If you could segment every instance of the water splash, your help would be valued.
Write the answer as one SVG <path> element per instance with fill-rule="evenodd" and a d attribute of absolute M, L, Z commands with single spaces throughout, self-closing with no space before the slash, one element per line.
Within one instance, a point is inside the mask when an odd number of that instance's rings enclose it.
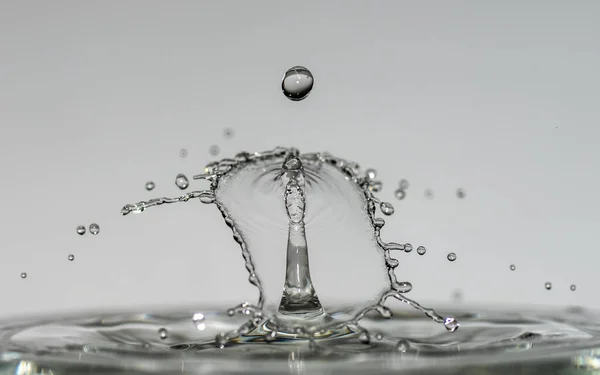
<path fill-rule="evenodd" d="M 445 318 L 403 295 L 412 289 L 410 282 L 399 282 L 394 271 L 399 264 L 398 260 L 391 256 L 394 251 L 407 251 L 407 246 L 392 242 L 384 242 L 381 238 L 381 231 L 386 221 L 376 216 L 377 206 L 385 215 L 391 215 L 390 204 L 384 204 L 372 193 L 380 190 L 381 182 L 373 180 L 375 173 L 371 170 L 364 174 L 357 164 L 323 153 L 300 154 L 297 149 L 280 147 L 270 151 L 250 153 L 240 152 L 233 158 L 211 163 L 205 167 L 203 174 L 198 175 L 193 178 L 210 182 L 210 189 L 191 192 L 181 196 L 172 198 L 163 197 L 126 205 L 120 210 L 123 215 L 142 212 L 150 207 L 166 204 L 184 202 L 197 198 L 204 204 L 215 204 L 240 247 L 247 271 L 249 282 L 257 288 L 259 296 L 255 305 L 246 302 L 228 310 L 229 315 L 241 314 L 249 316 L 249 320 L 234 330 L 220 333 L 216 339 L 216 346 L 224 347 L 232 340 L 245 335 L 261 335 L 267 341 L 280 337 L 313 339 L 338 335 L 342 332 L 353 331 L 368 337 L 368 332 L 360 327 L 359 322 L 369 311 L 377 311 L 384 317 L 391 316 L 385 302 L 392 298 L 415 308 L 435 322 L 443 324 L 449 332 L 454 332 L 460 325 L 453 317 Z M 342 318 L 329 316 L 321 304 L 311 277 L 306 229 L 306 213 L 310 212 L 311 196 L 318 203 L 319 196 L 307 194 L 307 189 L 317 190 L 332 183 L 332 178 L 338 178 L 355 193 L 371 229 L 372 236 L 380 253 L 387 278 L 387 285 L 374 299 Z M 239 193 L 262 186 L 256 182 L 262 179 L 271 182 L 262 188 L 273 189 L 266 195 L 269 204 L 283 208 L 287 217 L 287 256 L 283 292 L 278 307 L 273 311 L 265 307 L 266 296 L 265 289 L 256 270 L 252 248 L 246 234 L 252 230 L 241 230 L 241 226 L 248 225 L 243 220 L 230 214 L 240 203 Z M 249 174 L 255 186 L 237 186 Z M 283 199 L 278 198 L 277 189 L 282 189 Z M 312 215 L 317 215 L 319 210 L 314 208 Z M 413 247 L 408 243 L 409 252 Z"/>

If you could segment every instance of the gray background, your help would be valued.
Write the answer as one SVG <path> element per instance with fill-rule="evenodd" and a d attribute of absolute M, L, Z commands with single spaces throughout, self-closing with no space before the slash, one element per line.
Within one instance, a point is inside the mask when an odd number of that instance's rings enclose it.
<path fill-rule="evenodd" d="M 173 181 L 177 173 L 198 174 L 210 159 L 209 146 L 220 145 L 222 156 L 286 145 L 309 151 L 326 151 L 376 168 L 385 185 L 381 197 L 395 203 L 396 209 L 382 235 L 388 240 L 426 246 L 429 252 L 421 258 L 414 252 L 400 257 L 399 278 L 413 282 L 412 298 L 428 301 L 450 301 L 455 290 L 463 290 L 464 302 L 600 306 L 597 296 L 598 161 L 600 62 L 600 2 L 592 1 L 440 1 L 302 1 L 214 1 L 28 1 L 0 2 L 0 157 L 2 208 L 0 214 L 0 255 L 1 315 L 88 308 L 108 308 L 254 300 L 256 292 L 247 284 L 241 258 L 216 209 L 194 202 L 123 218 L 118 214 L 123 204 L 160 195 L 179 195 Z M 293 65 L 305 65 L 315 74 L 315 88 L 304 102 L 290 102 L 280 92 L 280 78 Z M 392 195 L 401 177 L 410 180 L 407 199 L 397 202 Z M 101 234 L 77 236 L 76 225 L 99 222 Z M 357 269 L 336 269 L 332 276 L 341 274 L 360 277 Z M 235 129 L 235 137 L 228 141 L 221 135 L 226 126 Z M 157 182 L 153 193 L 143 189 L 147 179 Z M 467 190 L 465 200 L 455 197 L 459 186 Z M 458 261 L 449 263 L 445 255 L 454 250 Z M 428 187 L 436 194 L 431 201 L 423 195 Z M 189 150 L 188 158 L 179 157 L 181 147 Z M 544 290 L 546 280 L 554 283 L 551 291 Z M 205 186 L 195 180 L 190 188 Z"/>

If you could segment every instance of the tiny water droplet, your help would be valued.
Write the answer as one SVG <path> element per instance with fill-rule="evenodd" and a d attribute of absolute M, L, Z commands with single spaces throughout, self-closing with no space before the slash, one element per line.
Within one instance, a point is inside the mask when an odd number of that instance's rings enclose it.
<path fill-rule="evenodd" d="M 358 337 L 359 341 L 364 344 L 369 344 L 370 342 L 370 336 L 368 332 L 366 331 L 364 331 L 360 333 Z"/>
<path fill-rule="evenodd" d="M 234 137 L 235 133 L 233 129 L 229 128 L 225 128 L 223 131 L 223 137 L 226 139 L 230 139 Z"/>
<path fill-rule="evenodd" d="M 160 339 L 164 340 L 165 339 L 168 337 L 168 333 L 166 329 L 164 328 L 160 328 L 158 331 Z"/>
<path fill-rule="evenodd" d="M 458 198 L 461 199 L 465 198 L 466 194 L 467 193 L 463 190 L 465 189 L 459 188 L 456 193 Z"/>
<path fill-rule="evenodd" d="M 380 205 L 380 209 L 382 213 L 388 216 L 392 215 L 393 214 L 395 210 L 392 204 L 388 202 L 382 202 Z"/>
<path fill-rule="evenodd" d="M 227 311 L 227 315 L 230 316 L 234 316 L 235 314 L 235 310 L 233 309 L 228 309 Z"/>
<path fill-rule="evenodd" d="M 411 283 L 409 282 L 397 282 L 393 284 L 393 289 L 401 293 L 407 293 L 411 291 L 413 287 Z"/>
<path fill-rule="evenodd" d="M 69 261 L 73 261 L 75 258 L 73 254 L 69 254 L 68 257 L 68 259 Z"/>
<path fill-rule="evenodd" d="M 86 229 L 85 226 L 81 225 L 80 225 L 78 226 L 77 226 L 76 230 L 77 234 L 82 235 L 86 233 Z"/>
<path fill-rule="evenodd" d="M 375 179 L 377 175 L 377 171 L 374 169 L 370 168 L 365 171 L 365 175 L 368 180 L 373 180 Z"/>
<path fill-rule="evenodd" d="M 95 223 L 93 223 L 89 225 L 89 232 L 93 235 L 97 235 L 99 233 L 100 229 L 99 225 Z"/>
<path fill-rule="evenodd" d="M 268 333 L 264 336 L 265 341 L 268 342 L 272 342 L 276 340 L 277 336 L 277 330 L 276 332 L 275 330 Z"/>
<path fill-rule="evenodd" d="M 155 183 L 152 181 L 148 181 L 147 183 L 146 181 L 145 188 L 148 192 L 149 191 L 153 190 L 155 187 Z"/>
<path fill-rule="evenodd" d="M 21 279 L 22 278 L 23 279 L 27 278 L 27 273 L 23 272 L 20 274 Z"/>
<path fill-rule="evenodd" d="M 400 352 L 404 353 L 408 351 L 410 347 L 410 343 L 408 341 L 404 340 L 400 340 L 396 345 L 396 350 Z"/>
<path fill-rule="evenodd" d="M 409 182 L 405 179 L 401 179 L 399 183 L 399 188 L 403 190 L 409 188 Z"/>
<path fill-rule="evenodd" d="M 575 284 L 571 284 L 570 286 L 570 290 L 573 291 L 577 290 L 576 289 L 576 285 Z"/>
<path fill-rule="evenodd" d="M 404 251 L 407 253 L 411 252 L 413 249 L 413 247 L 410 243 L 406 243 L 404 246 Z"/>
<path fill-rule="evenodd" d="M 452 262 L 453 262 L 457 259 L 457 255 L 456 254 L 452 252 L 447 255 L 447 259 Z"/>
<path fill-rule="evenodd" d="M 295 66 L 286 71 L 282 79 L 282 91 L 287 98 L 293 101 L 300 101 L 306 98 L 310 93 L 314 84 L 314 79 L 312 73 L 307 68 L 300 66 Z"/>
<path fill-rule="evenodd" d="M 202 203 L 206 204 L 210 204 L 215 202 L 216 198 L 214 193 L 212 191 L 208 191 L 200 194 L 199 199 Z"/>
<path fill-rule="evenodd" d="M 179 189 L 184 190 L 188 188 L 189 186 L 189 181 L 187 177 L 183 174 L 182 175 L 181 173 L 177 175 L 175 180 L 175 184 Z"/>
<path fill-rule="evenodd" d="M 217 145 L 211 145 L 209 149 L 209 154 L 212 156 L 217 156 L 220 152 L 220 147 Z"/>
<path fill-rule="evenodd" d="M 395 198 L 399 200 L 403 200 L 405 198 L 406 194 L 405 189 L 404 191 L 401 187 L 394 192 Z"/>
<path fill-rule="evenodd" d="M 378 341 L 381 341 L 383 339 L 383 335 L 381 333 L 377 333 L 375 337 Z"/>
<path fill-rule="evenodd" d="M 419 246 L 417 249 L 417 253 L 420 255 L 424 255 L 426 252 L 426 248 L 423 246 Z"/>
<path fill-rule="evenodd" d="M 428 199 L 433 199 L 434 197 L 434 195 L 433 190 L 429 189 L 426 189 L 425 192 L 425 197 Z"/>
<path fill-rule="evenodd" d="M 446 317 L 444 321 L 444 325 L 449 332 L 453 332 L 457 330 L 460 326 L 459 322 L 454 318 L 452 317 Z"/>
<path fill-rule="evenodd" d="M 205 330 L 206 326 L 205 322 L 204 324 L 205 317 L 203 313 L 195 313 L 192 318 L 192 321 L 196 328 L 201 331 Z"/>
<path fill-rule="evenodd" d="M 188 152 L 187 150 L 182 148 L 180 151 L 180 157 L 184 158 L 188 156 Z"/>
<path fill-rule="evenodd" d="M 369 189 L 373 192 L 379 192 L 381 191 L 383 186 L 382 182 L 378 181 L 372 181 L 369 185 Z"/>
<path fill-rule="evenodd" d="M 551 290 L 552 286 L 551 282 L 546 282 L 544 286 L 546 290 Z"/>
<path fill-rule="evenodd" d="M 513 264 L 510 265 L 510 270 L 513 271 L 517 270 L 516 269 L 516 266 Z"/>

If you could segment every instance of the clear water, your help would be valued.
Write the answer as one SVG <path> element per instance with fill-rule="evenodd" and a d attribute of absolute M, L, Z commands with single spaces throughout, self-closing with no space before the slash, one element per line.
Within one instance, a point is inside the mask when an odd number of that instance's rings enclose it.
<path fill-rule="evenodd" d="M 312 73 L 307 68 L 300 66 L 296 66 L 287 70 L 282 79 L 282 90 L 284 95 L 289 99 L 293 101 L 300 101 L 305 99 L 309 95 L 313 88 L 314 84 L 314 79 Z"/>
<path fill-rule="evenodd" d="M 212 206 L 220 211 L 244 259 L 248 280 L 259 293 L 255 302 L 242 301 L 236 306 L 210 306 L 203 303 L 194 308 L 99 315 L 95 313 L 71 317 L 33 319 L 0 324 L 0 374 L 119 373 L 308 373 L 313 374 L 422 372 L 439 373 L 541 373 L 562 374 L 591 371 L 600 368 L 600 317 L 594 312 L 573 308 L 545 312 L 541 309 L 510 311 L 505 307 L 494 310 L 453 306 L 435 311 L 405 296 L 414 289 L 410 282 L 398 280 L 395 270 L 401 262 L 395 256 L 412 252 L 414 245 L 382 241 L 381 232 L 385 222 L 381 215 L 394 215 L 394 206 L 374 196 L 383 187 L 374 169 L 361 170 L 358 164 L 324 153 L 302 154 L 294 148 L 277 148 L 266 152 L 242 153 L 210 164 L 194 179 L 207 181 L 208 189 L 192 191 L 177 197 L 163 197 L 125 205 L 121 214 L 140 213 L 159 205 L 200 201 L 208 209 Z M 346 271 L 352 249 L 368 254 L 351 272 Z M 379 281 L 373 289 L 363 289 L 366 279 Z M 99 225 L 90 224 L 89 232 L 99 234 Z M 425 246 L 415 245 L 418 255 L 426 254 Z M 456 253 L 448 253 L 447 260 L 456 261 Z M 340 298 L 352 302 L 347 305 L 336 303 Z M 398 189 L 409 188 L 404 179 Z"/>

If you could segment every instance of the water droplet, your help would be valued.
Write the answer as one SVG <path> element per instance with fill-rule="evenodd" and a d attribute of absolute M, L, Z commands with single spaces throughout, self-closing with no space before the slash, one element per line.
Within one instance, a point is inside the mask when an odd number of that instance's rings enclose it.
<path fill-rule="evenodd" d="M 577 290 L 576 289 L 576 285 L 575 284 L 571 284 L 570 286 L 570 290 L 573 291 Z"/>
<path fill-rule="evenodd" d="M 396 350 L 400 352 L 404 353 L 408 351 L 410 347 L 410 343 L 408 341 L 404 340 L 400 340 L 396 345 Z"/>
<path fill-rule="evenodd" d="M 81 225 L 80 225 L 78 226 L 77 226 L 76 230 L 77 234 L 82 235 L 86 233 L 86 229 L 85 226 Z"/>
<path fill-rule="evenodd" d="M 99 225 L 95 223 L 93 223 L 89 225 L 89 232 L 93 235 L 97 235 L 99 233 L 100 229 Z"/>
<path fill-rule="evenodd" d="M 380 205 L 380 209 L 382 213 L 388 216 L 393 214 L 395 210 L 392 204 L 388 202 L 382 202 Z"/>
<path fill-rule="evenodd" d="M 361 343 L 365 344 L 369 344 L 370 342 L 370 336 L 368 332 L 367 331 L 363 331 L 359 334 L 358 338 Z"/>
<path fill-rule="evenodd" d="M 426 189 L 425 192 L 425 197 L 428 199 L 433 199 L 434 197 L 434 195 L 433 190 L 429 189 Z"/>
<path fill-rule="evenodd" d="M 403 200 L 405 198 L 406 194 L 405 190 L 404 190 L 400 188 L 394 192 L 396 199 L 401 200 Z"/>
<path fill-rule="evenodd" d="M 382 189 L 382 182 L 378 181 L 372 181 L 369 185 L 369 189 L 373 192 L 380 192 Z"/>
<path fill-rule="evenodd" d="M 266 342 L 272 342 L 276 340 L 277 336 L 277 331 L 272 331 L 268 333 L 264 336 Z"/>
<path fill-rule="evenodd" d="M 401 179 L 399 183 L 399 188 L 403 190 L 407 190 L 405 189 L 409 188 L 409 182 L 405 179 Z"/>
<path fill-rule="evenodd" d="M 544 286 L 546 290 L 551 290 L 552 286 L 551 282 L 546 282 Z"/>
<path fill-rule="evenodd" d="M 365 175 L 368 180 L 373 180 L 375 179 L 377 175 L 377 171 L 374 169 L 370 168 L 365 171 Z"/>
<path fill-rule="evenodd" d="M 513 271 L 517 270 L 516 269 L 516 266 L 513 264 L 510 265 L 510 270 Z"/>
<path fill-rule="evenodd" d="M 401 293 L 407 293 L 411 291 L 413 287 L 411 283 L 409 282 L 397 282 L 393 284 L 393 289 Z"/>
<path fill-rule="evenodd" d="M 381 341 L 383 339 L 383 335 L 381 333 L 377 333 L 375 337 L 377 339 L 375 340 Z"/>
<path fill-rule="evenodd" d="M 185 149 L 181 149 L 180 152 L 180 157 L 184 158 L 187 157 L 188 153 L 189 152 Z"/>
<path fill-rule="evenodd" d="M 23 272 L 20 274 L 21 279 L 22 278 L 23 279 L 27 278 L 27 273 Z"/>
<path fill-rule="evenodd" d="M 404 251 L 408 253 L 412 251 L 413 249 L 412 245 L 410 243 L 406 243 L 404 246 Z"/>
<path fill-rule="evenodd" d="M 424 255 L 426 252 L 426 248 L 423 246 L 419 246 L 417 249 L 417 253 L 420 255 Z"/>
<path fill-rule="evenodd" d="M 282 91 L 287 98 L 293 101 L 300 101 L 306 98 L 310 93 L 314 84 L 314 79 L 312 73 L 304 67 L 300 66 L 296 66 L 289 69 L 284 75 L 282 79 Z"/>
<path fill-rule="evenodd" d="M 187 177 L 183 174 L 179 174 L 176 176 L 175 183 L 175 184 L 179 189 L 184 190 L 188 188 L 189 186 L 189 181 Z"/>
<path fill-rule="evenodd" d="M 456 254 L 452 252 L 447 255 L 447 259 L 452 262 L 453 262 L 457 259 L 457 255 Z"/>
<path fill-rule="evenodd" d="M 465 198 L 466 194 L 467 193 L 463 190 L 465 189 L 459 188 L 456 193 L 458 198 L 461 199 Z"/>
<path fill-rule="evenodd" d="M 75 258 L 73 254 L 69 254 L 68 257 L 68 259 L 69 261 L 73 261 Z"/>
<path fill-rule="evenodd" d="M 148 181 L 145 185 L 145 189 L 148 191 L 150 191 L 154 189 L 155 187 L 155 183 L 152 181 Z"/>
<path fill-rule="evenodd" d="M 235 133 L 233 129 L 229 128 L 225 128 L 223 131 L 223 137 L 226 139 L 230 139 L 234 137 Z"/>
<path fill-rule="evenodd" d="M 449 332 L 453 332 L 457 330 L 460 326 L 459 322 L 454 318 L 452 317 L 446 317 L 444 321 L 444 325 Z"/>
<path fill-rule="evenodd" d="M 204 322 L 205 318 L 204 314 L 200 313 L 195 313 L 192 318 L 193 323 L 196 327 L 198 330 L 202 331 L 206 329 L 206 325 Z"/>
<path fill-rule="evenodd" d="M 168 338 L 168 333 L 166 329 L 164 328 L 160 328 L 158 331 L 160 339 L 164 340 L 164 339 Z"/>
<path fill-rule="evenodd" d="M 212 156 L 217 156 L 220 152 L 220 147 L 217 145 L 211 145 L 209 149 L 209 154 Z"/>

